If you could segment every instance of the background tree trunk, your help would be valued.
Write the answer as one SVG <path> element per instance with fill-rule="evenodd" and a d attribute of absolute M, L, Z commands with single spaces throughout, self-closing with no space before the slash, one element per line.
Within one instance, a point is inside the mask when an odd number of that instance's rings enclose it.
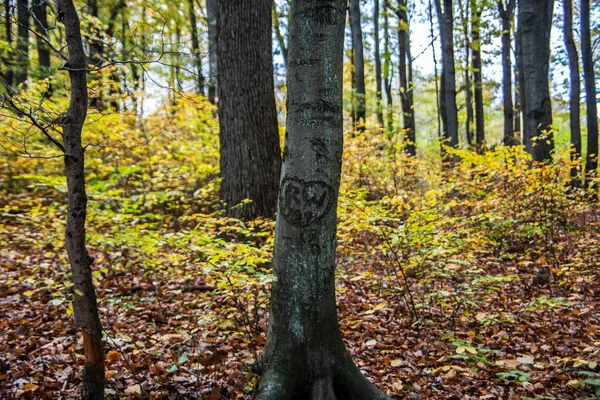
<path fill-rule="evenodd" d="M 16 51 L 16 71 L 14 75 L 15 85 L 25 84 L 27 80 L 29 68 L 29 35 L 30 23 L 29 4 L 28 0 L 17 0 L 17 22 L 18 26 L 17 33 L 18 33 Z"/>
<path fill-rule="evenodd" d="M 12 34 L 12 11 L 11 0 L 4 0 L 5 15 L 4 16 L 5 37 L 7 42 L 10 47 L 13 43 Z M 3 57 L 2 60 L 5 64 L 6 69 L 4 76 L 4 82 L 3 82 L 7 92 L 10 93 L 13 85 L 14 78 L 13 67 L 13 63 L 10 57 Z"/>
<path fill-rule="evenodd" d="M 279 22 L 279 17 L 277 12 L 277 8 L 275 2 L 273 2 L 272 11 L 272 15 L 274 31 L 278 44 L 280 48 L 284 63 L 287 67 L 287 47 L 284 38 L 283 34 L 282 34 Z"/>
<path fill-rule="evenodd" d="M 428 14 L 430 31 L 430 35 L 432 43 L 431 47 L 432 49 L 432 55 L 434 67 L 435 96 L 436 100 L 437 118 L 437 134 L 439 142 L 440 148 L 440 154 L 443 161 L 446 152 L 444 146 L 442 135 L 441 110 L 440 99 L 441 101 L 441 96 L 439 88 L 438 79 L 439 75 L 438 72 L 437 60 L 434 42 L 435 38 L 434 31 L 432 4 L 432 0 L 429 0 L 428 5 Z"/>
<path fill-rule="evenodd" d="M 51 66 L 50 61 L 50 51 L 49 47 L 42 37 L 49 41 L 50 41 L 47 18 L 47 6 L 45 0 L 33 0 L 32 10 L 37 34 L 36 39 L 39 65 L 37 74 L 39 78 L 44 79 L 50 75 L 50 70 Z"/>
<path fill-rule="evenodd" d="M 353 363 L 343 344 L 336 315 L 335 282 L 337 201 L 340 182 L 343 142 L 342 93 L 343 71 L 345 0 L 293 0 L 289 41 L 288 107 L 287 130 L 275 236 L 274 269 L 277 279 L 273 284 L 269 326 L 266 345 L 261 357 L 262 380 L 256 399 L 322 399 L 375 400 L 388 398 L 374 387 Z"/>
<path fill-rule="evenodd" d="M 400 90 L 401 108 L 402 106 L 404 128 L 405 150 L 406 154 L 410 156 L 416 156 L 416 138 L 414 108 L 413 96 L 412 65 L 412 59 L 410 53 L 409 25 L 407 4 L 406 0 L 401 0 L 398 4 L 397 14 L 399 22 L 398 32 L 399 52 Z"/>
<path fill-rule="evenodd" d="M 581 141 L 580 118 L 580 94 L 581 96 L 578 56 L 573 34 L 573 13 L 572 0 L 563 0 L 564 36 L 564 40 L 567 52 L 570 75 L 570 96 L 569 100 L 570 120 L 571 142 L 571 161 L 574 163 L 581 159 Z M 577 179 L 579 168 L 573 165 L 571 169 L 571 175 L 573 186 L 579 186 Z"/>
<path fill-rule="evenodd" d="M 104 348 L 102 340 L 102 330 L 99 317 L 91 267 L 94 260 L 88 253 L 86 247 L 86 232 L 85 227 L 87 200 L 85 187 L 84 152 L 81 142 L 81 135 L 87 112 L 88 101 L 86 75 L 86 57 L 83 47 L 79 19 L 77 12 L 71 0 L 57 0 L 58 10 L 64 24 L 69 56 L 71 93 L 69 108 L 62 122 L 64 145 L 64 157 L 68 194 L 68 205 L 65 244 L 69 257 L 75 293 L 73 302 L 75 323 L 83 332 L 83 339 L 85 362 L 82 385 L 82 400 L 100 400 L 104 398 Z"/>
<path fill-rule="evenodd" d="M 451 0 L 444 0 L 443 9 L 442 8 L 441 0 L 435 0 L 436 9 L 440 27 L 440 33 L 442 45 L 442 66 L 441 79 L 440 102 L 440 111 L 442 122 L 442 135 L 446 145 L 456 148 L 458 145 L 458 115 L 456 101 L 456 87 L 455 78 L 454 55 L 453 30 L 453 8 Z"/>
<path fill-rule="evenodd" d="M 392 91 L 393 71 L 391 60 L 389 26 L 389 4 L 388 0 L 384 0 L 384 54 L 383 77 L 383 82 L 385 87 L 386 97 L 386 114 L 387 134 L 388 138 L 392 138 L 394 134 L 394 122 L 393 99 Z"/>
<path fill-rule="evenodd" d="M 373 7 L 373 17 L 374 39 L 375 76 L 376 88 L 376 104 L 377 120 L 379 125 L 379 129 L 383 130 L 384 123 L 382 105 L 382 83 L 381 60 L 380 53 L 379 20 L 379 4 L 380 0 L 374 0 Z"/>
<path fill-rule="evenodd" d="M 595 177 L 598 164 L 598 122 L 596 92 L 593 55 L 591 43 L 590 20 L 590 0 L 581 0 L 581 30 L 582 62 L 586 96 L 587 137 L 586 174 L 590 177 Z"/>
<path fill-rule="evenodd" d="M 481 46 L 480 39 L 480 20 L 483 6 L 477 5 L 477 0 L 473 0 L 471 7 L 471 23 L 472 43 L 471 41 L 473 66 L 474 84 L 475 121 L 475 128 L 476 150 L 479 154 L 483 152 L 485 144 L 484 117 L 483 91 L 482 72 Z"/>
<path fill-rule="evenodd" d="M 251 1 L 219 1 L 217 15 L 217 67 L 220 72 L 218 91 L 219 102 L 221 187 L 220 198 L 226 205 L 228 215 L 240 218 L 254 218 L 258 216 L 273 217 L 276 206 L 281 164 L 281 157 L 274 91 L 272 56 L 271 24 L 272 0 L 255 0 Z M 245 199 L 251 199 L 251 203 L 237 205 Z"/>
<path fill-rule="evenodd" d="M 466 115 L 465 128 L 466 141 L 470 149 L 473 144 L 472 126 L 473 116 L 472 86 L 470 77 L 471 71 L 471 43 L 469 35 L 469 24 L 468 24 L 470 4 L 471 0 L 466 0 L 464 8 L 462 5 L 462 0 L 458 2 L 461 9 L 461 17 L 463 28 L 465 56 L 465 68 L 464 72 L 465 88 Z"/>
<path fill-rule="evenodd" d="M 518 40 L 518 33 L 515 33 L 514 38 L 515 46 L 515 50 L 514 55 L 515 61 L 513 69 L 514 71 L 515 90 L 514 95 L 514 131 L 515 139 L 518 144 L 523 142 L 522 138 L 521 123 L 521 85 L 519 75 L 519 56 L 518 51 L 519 47 Z M 514 18 L 513 21 L 513 32 L 517 32 L 514 26 Z"/>
<path fill-rule="evenodd" d="M 511 0 L 505 5 L 503 0 L 497 2 L 498 9 L 502 24 L 502 36 L 501 40 L 502 52 L 502 73 L 503 103 L 504 129 L 503 142 L 505 146 L 509 146 L 516 145 L 518 142 L 515 137 L 514 130 L 514 114 L 512 96 L 513 91 L 512 88 L 511 51 L 511 23 L 513 18 L 516 0 Z"/>
<path fill-rule="evenodd" d="M 550 161 L 554 147 L 553 134 L 551 130 L 552 118 L 551 100 L 549 90 L 549 77 L 550 35 L 552 23 L 553 7 L 554 0 L 520 0 L 518 16 L 519 56 L 519 65 L 521 89 L 521 104 L 523 116 L 523 140 L 528 151 L 536 162 Z"/>
<path fill-rule="evenodd" d="M 217 42 L 217 0 L 206 0 L 206 6 L 209 46 L 208 44 L 209 58 L 209 69 L 208 92 L 208 98 L 211 103 L 215 104 L 215 100 L 217 83 L 217 52 L 216 48 Z"/>
<path fill-rule="evenodd" d="M 197 24 L 194 4 L 194 0 L 188 0 L 188 8 L 190 20 L 190 31 L 192 42 L 192 49 L 194 56 L 194 60 L 196 71 L 195 82 L 196 80 L 196 93 L 204 96 L 204 77 L 202 71 L 202 58 L 201 56 L 197 28 L 196 24 Z"/>
<path fill-rule="evenodd" d="M 365 76 L 364 67 L 364 58 L 362 32 L 361 21 L 360 0 L 350 0 L 350 11 L 351 17 L 350 21 L 352 34 L 353 50 L 356 85 L 356 96 L 357 100 L 356 105 L 356 110 L 357 128 L 359 132 L 365 130 L 366 116 Z"/>

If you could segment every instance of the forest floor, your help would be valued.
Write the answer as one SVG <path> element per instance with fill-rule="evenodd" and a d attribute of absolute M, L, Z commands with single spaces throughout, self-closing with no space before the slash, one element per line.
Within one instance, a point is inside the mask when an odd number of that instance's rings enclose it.
<path fill-rule="evenodd" d="M 360 368 L 377 386 L 394 398 L 429 399 L 593 399 L 600 395 L 600 208 L 597 202 L 566 188 L 564 164 L 533 168 L 500 152 L 484 156 L 462 154 L 463 162 L 452 171 L 442 174 L 425 161 L 394 160 L 395 174 L 382 180 L 391 163 L 381 161 L 368 140 L 358 139 L 347 144 L 344 186 L 339 206 L 337 292 L 340 325 L 347 348 Z M 144 166 L 121 168 L 107 180 L 89 178 L 88 238 L 106 343 L 106 392 L 108 399 L 252 399 L 258 380 L 250 367 L 264 345 L 268 313 L 268 296 L 274 222 L 269 220 L 242 221 L 225 218 L 213 207 L 217 184 L 212 172 L 190 184 L 181 170 L 173 172 L 177 179 L 165 178 L 157 167 L 149 177 Z M 14 175 L 5 184 L 0 201 L 0 398 L 47 399 L 77 399 L 84 356 L 69 304 L 73 295 L 63 243 L 65 205 L 64 180 L 49 178 L 45 172 Z M 146 183 L 161 178 L 169 188 Z"/>

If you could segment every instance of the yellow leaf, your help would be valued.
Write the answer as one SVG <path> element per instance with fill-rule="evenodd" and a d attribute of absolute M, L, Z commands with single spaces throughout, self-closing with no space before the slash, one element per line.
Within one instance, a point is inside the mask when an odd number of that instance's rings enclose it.
<path fill-rule="evenodd" d="M 391 361 L 391 366 L 393 367 L 397 367 L 401 365 L 402 361 L 401 359 L 396 359 Z"/>
<path fill-rule="evenodd" d="M 29 383 L 23 386 L 23 390 L 26 392 L 32 392 L 36 391 L 39 387 L 38 385 L 31 383 Z"/>
<path fill-rule="evenodd" d="M 460 346 L 456 348 L 456 353 L 459 354 L 463 354 L 465 352 L 466 348 L 464 346 Z"/>
<path fill-rule="evenodd" d="M 477 354 L 477 350 L 475 348 L 471 347 L 467 347 L 465 348 L 468 353 L 473 354 Z"/>

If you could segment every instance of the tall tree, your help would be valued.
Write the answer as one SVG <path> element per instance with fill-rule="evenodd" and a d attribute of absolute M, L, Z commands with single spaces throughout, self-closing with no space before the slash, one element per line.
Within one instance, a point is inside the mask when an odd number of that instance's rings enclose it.
<path fill-rule="evenodd" d="M 514 34 L 514 60 L 515 60 L 513 68 L 514 78 L 514 111 L 513 115 L 514 125 L 514 135 L 516 144 L 522 143 L 521 120 L 521 89 L 519 75 L 519 55 L 517 50 L 519 47 L 518 40 L 518 35 L 517 30 L 515 26 L 514 17 L 512 26 Z"/>
<path fill-rule="evenodd" d="M 380 0 L 373 0 L 373 11 L 374 47 L 375 69 L 376 95 L 376 104 L 377 120 L 381 130 L 384 125 L 382 103 L 382 79 L 381 62 L 380 47 L 379 24 L 379 12 Z"/>
<path fill-rule="evenodd" d="M 464 71 L 466 112 L 465 131 L 466 140 L 469 147 L 472 147 L 472 134 L 473 108 L 471 76 L 471 42 L 469 32 L 469 12 L 471 0 L 465 0 L 464 7 L 462 0 L 458 2 L 460 9 L 464 40 L 465 60 Z"/>
<path fill-rule="evenodd" d="M 598 164 L 598 154 L 599 150 L 598 143 L 598 122 L 596 92 L 595 82 L 593 52 L 591 42 L 590 19 L 590 0 L 581 0 L 581 41 L 582 61 L 586 99 L 587 137 L 586 174 L 590 177 L 594 177 L 596 173 Z"/>
<path fill-rule="evenodd" d="M 570 113 L 571 147 L 571 161 L 574 163 L 581 159 L 581 141 L 580 118 L 580 99 L 581 91 L 580 86 L 579 63 L 577 51 L 573 33 L 573 11 L 572 0 L 563 0 L 563 9 L 564 27 L 563 25 L 565 47 L 567 51 L 570 75 L 570 97 L 569 101 Z M 578 168 L 573 165 L 571 172 L 572 182 L 577 185 L 576 179 L 578 172 Z"/>
<path fill-rule="evenodd" d="M 102 329 L 99 317 L 91 267 L 94 260 L 88 253 L 86 247 L 86 232 L 85 227 L 87 200 L 85 187 L 84 152 L 81 139 L 82 129 L 86 118 L 88 102 L 86 75 L 86 56 L 83 47 L 78 14 L 72 0 L 57 0 L 58 12 L 65 27 L 65 35 L 68 49 L 70 86 L 71 94 L 69 108 L 62 121 L 62 133 L 64 140 L 64 159 L 68 193 L 68 202 L 65 244 L 69 257 L 75 292 L 73 304 L 76 325 L 83 331 L 83 342 L 85 362 L 82 385 L 82 400 L 104 400 L 104 348 L 102 340 Z"/>
<path fill-rule="evenodd" d="M 456 102 L 456 88 L 454 58 L 453 21 L 453 5 L 451 0 L 443 0 L 443 8 L 442 5 L 442 0 L 435 0 L 435 4 L 439 23 L 442 48 L 442 66 L 440 96 L 440 111 L 442 122 L 442 135 L 447 145 L 454 147 L 458 147 L 458 114 Z"/>
<path fill-rule="evenodd" d="M 287 47 L 280 25 L 279 20 L 279 16 L 277 11 L 277 7 L 275 2 L 273 2 L 272 11 L 273 25 L 274 31 L 278 44 L 280 48 L 283 59 L 285 65 L 287 65 Z"/>
<path fill-rule="evenodd" d="M 209 58 L 209 68 L 208 91 L 208 98 L 211 103 L 215 104 L 215 99 L 217 83 L 217 52 L 216 48 L 217 42 L 217 0 L 206 0 L 206 6 L 207 24 L 209 44 L 208 46 Z"/>
<path fill-rule="evenodd" d="M 38 69 L 38 77 L 43 79 L 48 77 L 50 73 L 50 50 L 48 44 L 50 40 L 48 23 L 47 18 L 47 5 L 45 0 L 33 0 L 32 9 L 36 31 L 36 39 L 38 55 L 39 68 Z"/>
<path fill-rule="evenodd" d="M 512 87 L 511 50 L 511 28 L 516 4 L 516 0 L 498 0 L 497 5 L 502 25 L 502 35 L 501 39 L 502 53 L 502 73 L 503 105 L 504 127 L 503 143 L 507 146 L 515 145 L 518 143 L 515 137 L 514 130 L 514 114 L 512 96 Z"/>
<path fill-rule="evenodd" d="M 217 13 L 217 67 L 220 72 L 218 88 L 219 103 L 221 188 L 220 198 L 226 205 L 229 216 L 251 218 L 258 216 L 271 217 L 275 214 L 281 164 L 280 148 L 274 91 L 272 56 L 271 24 L 272 0 L 254 0 L 250 1 L 219 1 Z M 251 203 L 241 203 L 246 199 L 250 199 Z"/>
<path fill-rule="evenodd" d="M 289 41 L 288 82 L 289 87 L 287 129 L 276 229 L 274 257 L 274 271 L 277 277 L 271 292 L 270 318 L 266 345 L 259 364 L 263 377 L 257 395 L 257 400 L 304 399 L 322 399 L 375 400 L 388 398 L 373 386 L 354 364 L 343 343 L 336 314 L 335 281 L 337 199 L 339 191 L 343 143 L 342 93 L 343 69 L 345 0 L 293 0 Z"/>
<path fill-rule="evenodd" d="M 17 23 L 18 27 L 17 34 L 16 58 L 17 58 L 16 66 L 17 66 L 14 76 L 15 81 L 15 85 L 25 84 L 27 80 L 29 67 L 29 35 L 30 23 L 29 4 L 28 0 L 17 0 Z"/>
<path fill-rule="evenodd" d="M 5 35 L 6 41 L 9 46 L 12 46 L 13 41 L 12 36 L 12 9 L 11 0 L 4 0 L 4 10 L 5 8 L 4 21 Z M 14 78 L 12 60 L 8 57 L 3 57 L 2 60 L 4 63 L 6 69 L 5 70 L 3 78 L 4 79 L 3 86 L 5 86 L 6 91 L 9 93 L 12 87 Z"/>
<path fill-rule="evenodd" d="M 399 57 L 400 97 L 403 116 L 405 145 L 405 151 L 408 156 L 416 156 L 416 131 L 414 109 L 414 90 L 413 77 L 412 58 L 410 48 L 410 37 L 407 0 L 400 0 L 398 3 L 397 14 L 399 22 L 398 29 Z"/>
<path fill-rule="evenodd" d="M 200 52 L 199 39 L 197 29 L 196 13 L 195 11 L 194 0 L 188 0 L 188 10 L 190 21 L 190 31 L 192 42 L 192 52 L 193 50 L 195 69 L 196 93 L 199 94 L 204 95 L 204 77 L 202 71 L 202 57 Z"/>
<path fill-rule="evenodd" d="M 350 0 L 350 21 L 352 36 L 354 62 L 356 85 L 356 113 L 357 127 L 358 131 L 364 130 L 366 121 L 366 108 L 365 85 L 364 56 L 361 19 L 360 0 Z"/>
<path fill-rule="evenodd" d="M 471 40 L 473 68 L 474 92 L 475 114 L 475 129 L 476 149 L 478 153 L 482 152 L 485 144 L 484 117 L 483 91 L 482 70 L 481 46 L 480 39 L 481 18 L 483 5 L 479 4 L 477 0 L 472 0 L 471 9 Z"/>
<path fill-rule="evenodd" d="M 551 100 L 549 90 L 549 75 L 550 37 L 554 0 L 520 0 L 518 10 L 518 38 L 519 76 L 521 95 L 521 103 L 523 118 L 523 140 L 534 161 L 541 162 L 551 160 L 551 154 L 554 148 L 553 134 L 551 129 L 552 121 L 552 115 Z"/>
<path fill-rule="evenodd" d="M 392 138 L 394 133 L 394 123 L 393 100 L 392 90 L 393 74 L 393 66 L 391 61 L 389 17 L 390 9 L 389 0 L 384 0 L 384 10 L 383 14 L 384 18 L 384 23 L 383 27 L 384 31 L 384 50 L 383 79 L 386 95 L 386 116 L 387 132 L 388 138 Z"/>

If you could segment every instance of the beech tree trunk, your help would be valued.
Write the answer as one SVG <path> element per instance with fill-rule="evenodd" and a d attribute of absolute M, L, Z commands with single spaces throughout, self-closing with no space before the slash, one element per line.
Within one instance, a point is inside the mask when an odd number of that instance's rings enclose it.
<path fill-rule="evenodd" d="M 15 85 L 25 84 L 27 80 L 29 67 L 29 33 L 30 25 L 29 2 L 28 0 L 17 0 L 17 22 L 18 26 L 17 33 L 16 59 L 17 59 L 16 65 L 17 67 L 14 75 Z"/>
<path fill-rule="evenodd" d="M 407 4 L 407 0 L 400 0 L 398 4 L 397 13 L 399 21 L 398 34 L 399 52 L 400 92 L 401 105 L 403 114 L 405 149 L 405 153 L 410 156 L 416 156 L 416 136 L 415 127 L 414 104 L 413 98 L 414 90 L 412 75 L 412 58 L 410 52 L 410 43 L 408 13 Z"/>
<path fill-rule="evenodd" d="M 208 91 L 208 98 L 211 103 L 215 104 L 215 100 L 217 83 L 217 52 L 216 48 L 217 42 L 217 0 L 206 0 L 206 7 L 208 34 L 208 38 L 209 42 L 208 46 L 209 58 L 209 68 Z"/>
<path fill-rule="evenodd" d="M 505 5 L 504 0 L 497 2 L 498 9 L 502 24 L 502 36 L 501 40 L 502 52 L 502 74 L 503 102 L 504 128 L 503 142 L 505 146 L 510 146 L 518 144 L 518 140 L 515 138 L 514 123 L 514 114 L 512 96 L 512 79 L 511 58 L 510 54 L 511 50 L 511 23 L 513 18 L 516 0 L 511 0 Z"/>
<path fill-rule="evenodd" d="M 549 90 L 549 75 L 550 37 L 554 0 L 520 0 L 518 9 L 519 63 L 521 99 L 521 104 L 523 116 L 523 140 L 528 152 L 532 155 L 533 160 L 537 162 L 546 162 L 551 161 L 554 148 L 553 134 L 551 129 L 552 121 L 552 115 L 551 100 Z"/>
<path fill-rule="evenodd" d="M 277 9 L 275 2 L 273 2 L 272 11 L 273 26 L 275 35 L 279 46 L 280 47 L 282 56 L 284 61 L 284 65 L 285 65 L 287 69 L 287 48 L 284 37 L 281 31 Z"/>
<path fill-rule="evenodd" d="M 293 0 L 289 41 L 288 107 L 287 130 L 275 236 L 274 269 L 277 279 L 272 288 L 270 318 L 267 340 L 260 362 L 263 378 L 256 396 L 256 400 L 308 399 L 373 400 L 389 398 L 371 384 L 354 364 L 343 343 L 336 313 L 335 285 L 336 233 L 337 202 L 340 180 L 343 144 L 342 93 L 343 71 L 345 0 Z"/>
<path fill-rule="evenodd" d="M 392 91 L 393 73 L 391 59 L 389 25 L 389 4 L 388 0 L 384 0 L 384 54 L 383 77 L 383 82 L 385 87 L 386 97 L 386 113 L 387 135 L 390 140 L 394 134 L 394 122 L 393 99 Z"/>
<path fill-rule="evenodd" d="M 480 21 L 482 9 L 477 3 L 477 1 L 473 1 L 471 8 L 471 26 L 472 40 L 471 44 L 472 50 L 474 84 L 475 120 L 475 128 L 476 150 L 479 154 L 483 152 L 485 144 L 484 117 L 483 91 L 482 72 L 482 67 L 480 35 Z"/>
<path fill-rule="evenodd" d="M 462 5 L 462 0 L 458 2 L 461 10 L 462 23 L 463 27 L 465 57 L 465 72 L 464 70 L 466 113 L 465 130 L 466 140 L 470 149 L 473 144 L 472 125 L 474 111 L 473 113 L 472 87 L 470 73 L 471 75 L 471 43 L 469 35 L 469 28 L 468 19 L 470 4 L 471 0 L 466 0 L 464 8 Z"/>
<path fill-rule="evenodd" d="M 47 18 L 47 6 L 45 0 L 33 0 L 32 9 L 37 34 L 36 39 L 38 55 L 39 68 L 37 74 L 39 78 L 44 79 L 50 75 L 50 50 L 48 44 L 41 38 L 44 38 L 48 41 L 50 41 Z"/>
<path fill-rule="evenodd" d="M 590 0 L 581 0 L 581 31 L 582 61 L 586 95 L 587 139 L 586 172 L 588 178 L 592 178 L 596 176 L 598 163 L 598 122 L 596 92 L 593 55 L 591 42 L 590 21 Z"/>
<path fill-rule="evenodd" d="M 85 361 L 82 385 L 82 400 L 100 400 L 104 398 L 104 350 L 101 325 L 99 317 L 91 267 L 94 260 L 88 253 L 86 247 L 86 232 L 85 227 L 87 200 L 85 185 L 84 162 L 84 152 L 81 141 L 82 128 L 86 117 L 88 104 L 86 74 L 86 57 L 83 47 L 78 14 L 72 0 L 57 0 L 58 14 L 62 16 L 68 49 L 71 98 L 68 110 L 62 121 L 64 144 L 64 157 L 68 194 L 68 202 L 65 244 L 69 257 L 74 288 L 74 314 L 76 326 L 82 330 Z"/>
<path fill-rule="evenodd" d="M 521 85 L 519 75 L 519 56 L 518 51 L 519 47 L 518 40 L 518 33 L 515 33 L 514 37 L 515 47 L 514 58 L 515 56 L 515 61 L 513 69 L 514 71 L 515 90 L 514 95 L 514 134 L 518 145 L 523 142 L 522 138 L 521 121 Z M 516 31 L 513 21 L 513 32 L 517 32 Z"/>
<path fill-rule="evenodd" d="M 454 59 L 453 22 L 453 6 L 451 0 L 443 0 L 443 10 L 441 0 L 435 0 L 436 9 L 440 27 L 440 33 L 442 45 L 442 65 L 440 95 L 440 111 L 442 123 L 442 136 L 446 145 L 455 148 L 458 146 L 458 114 L 456 100 L 456 89 Z"/>
<path fill-rule="evenodd" d="M 376 105 L 377 119 L 380 129 L 383 130 L 384 123 L 382 105 L 382 83 L 381 60 L 380 52 L 379 21 L 379 6 L 380 0 L 374 0 L 373 9 L 374 46 L 375 70 L 376 92 Z"/>
<path fill-rule="evenodd" d="M 11 0 L 4 0 L 5 16 L 4 14 L 5 39 L 9 46 L 12 46 L 13 41 L 12 38 L 12 11 Z M 8 57 L 3 57 L 2 60 L 5 64 L 5 70 L 3 86 L 5 86 L 6 92 L 10 94 L 13 84 L 14 77 L 13 70 L 13 64 L 12 60 Z"/>
<path fill-rule="evenodd" d="M 218 96 L 219 101 L 221 190 L 220 198 L 226 205 L 228 215 L 237 218 L 273 217 L 276 206 L 281 164 L 281 157 L 274 91 L 272 56 L 271 24 L 272 0 L 254 0 L 250 1 L 218 1 L 217 58 L 219 74 Z M 246 199 L 251 199 L 250 203 L 241 203 Z"/>
<path fill-rule="evenodd" d="M 581 96 L 579 69 L 579 63 L 576 45 L 574 40 L 573 31 L 573 13 L 572 0 L 563 0 L 564 34 L 564 40 L 567 52 L 570 75 L 570 96 L 569 100 L 570 118 L 571 144 L 571 161 L 574 163 L 581 159 L 581 141 L 580 118 L 580 94 Z M 573 165 L 571 169 L 571 175 L 573 186 L 579 186 L 577 179 L 579 168 Z"/>
<path fill-rule="evenodd" d="M 196 82 L 196 93 L 204 96 L 204 77 L 202 71 L 202 58 L 200 52 L 199 39 L 198 37 L 196 16 L 194 4 L 194 0 L 188 0 L 188 9 L 190 21 L 190 30 L 192 42 L 192 49 L 194 57 L 194 61 L 196 72 L 195 80 Z"/>
<path fill-rule="evenodd" d="M 357 129 L 359 132 L 364 131 L 366 120 L 366 108 L 365 85 L 364 58 L 362 33 L 360 5 L 360 0 L 350 0 L 350 12 L 351 16 L 350 21 L 352 36 L 354 62 L 356 85 L 356 115 Z"/>

